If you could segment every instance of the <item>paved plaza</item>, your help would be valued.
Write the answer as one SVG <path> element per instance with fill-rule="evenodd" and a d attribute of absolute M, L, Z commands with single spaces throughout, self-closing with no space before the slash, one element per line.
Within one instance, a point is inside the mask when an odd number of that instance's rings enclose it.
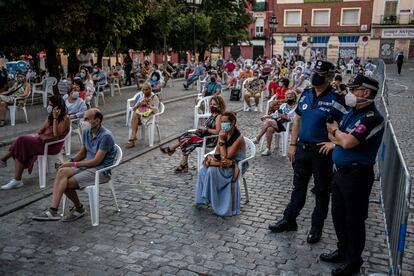
<path fill-rule="evenodd" d="M 189 173 L 175 175 L 174 170 L 179 161 L 179 154 L 169 157 L 161 154 L 156 146 L 150 151 L 141 139 L 136 149 L 124 150 L 125 162 L 114 171 L 117 197 L 120 203 L 121 213 L 116 212 L 110 192 L 106 190 L 101 191 L 100 226 L 91 227 L 89 214 L 74 223 L 53 222 L 41 223 L 32 221 L 31 217 L 48 207 L 50 203 L 49 195 L 53 174 L 49 175 L 47 188 L 43 191 L 38 188 L 36 166 L 32 176 L 25 175 L 25 188 L 0 192 L 1 233 L 0 240 L 0 273 L 4 275 L 41 275 L 45 274 L 66 275 L 329 275 L 333 265 L 319 262 L 318 257 L 321 253 L 333 250 L 336 246 L 336 238 L 329 212 L 321 242 L 314 245 L 306 244 L 306 237 L 310 224 L 310 215 L 314 205 L 314 195 L 309 192 L 308 200 L 298 220 L 299 228 L 297 232 L 275 234 L 267 230 L 267 225 L 280 217 L 289 199 L 292 186 L 293 171 L 286 157 L 279 156 L 276 148 L 270 157 L 261 157 L 259 153 L 250 163 L 250 167 L 246 175 L 251 201 L 245 204 L 244 190 L 242 189 L 241 216 L 224 218 L 213 215 L 209 207 L 196 208 L 193 204 L 196 177 L 195 156 L 191 156 Z M 367 226 L 367 242 L 363 257 L 365 261 L 361 275 L 377 272 L 386 274 L 388 270 L 388 256 L 385 242 L 383 217 L 379 201 L 378 182 L 376 182 L 372 193 Z M 185 129 L 192 128 L 194 97 L 176 101 L 166 101 L 166 113 L 160 121 L 161 142 L 169 142 Z M 260 125 L 259 112 L 238 112 L 238 125 L 245 137 L 253 137 Z M 124 116 L 115 116 L 103 122 L 113 132 L 117 143 L 124 146 L 128 137 Z M 405 258 L 405 275 L 413 275 L 414 251 L 413 233 L 411 227 Z M 398 135 L 404 135 L 402 147 L 410 146 L 413 128 L 402 119 L 398 126 Z M 194 90 L 185 92 L 177 83 L 174 88 L 166 88 L 167 93 L 176 98 L 195 94 Z M 106 114 L 122 111 L 126 101 L 119 99 L 119 107 L 108 98 L 108 105 L 113 107 Z M 0 172 L 0 181 L 4 183 L 11 175 L 13 167 L 10 161 L 9 168 Z M 399 83 L 409 86 L 409 68 L 407 64 Z M 237 110 L 242 106 L 242 102 L 230 102 L 230 109 Z M 395 113 L 403 103 L 389 102 Z M 410 155 L 407 161 L 410 167 L 414 169 L 414 155 Z M 74 151 L 79 147 L 76 136 L 72 140 Z M 88 206 L 87 197 L 81 192 L 81 201 Z M 405 111 L 408 119 L 410 105 L 403 100 L 407 107 Z M 229 94 L 226 90 L 224 96 L 228 104 Z M 412 96 L 408 90 L 401 95 Z M 388 71 L 392 79 L 392 66 Z"/>

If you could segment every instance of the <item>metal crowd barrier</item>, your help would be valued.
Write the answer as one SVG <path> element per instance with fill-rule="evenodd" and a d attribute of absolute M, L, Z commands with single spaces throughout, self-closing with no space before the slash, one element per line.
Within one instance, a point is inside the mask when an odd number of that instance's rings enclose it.
<path fill-rule="evenodd" d="M 385 120 L 385 128 L 382 143 L 378 155 L 378 161 L 381 192 L 380 190 L 382 207 L 385 223 L 385 233 L 389 256 L 389 275 L 401 275 L 403 271 L 403 257 L 404 253 L 409 209 L 411 186 L 411 178 L 398 143 L 387 106 L 388 104 L 388 98 L 386 80 L 387 77 L 385 63 L 381 60 L 377 60 L 378 81 L 382 84 L 381 95 L 378 99 L 377 105 Z"/>

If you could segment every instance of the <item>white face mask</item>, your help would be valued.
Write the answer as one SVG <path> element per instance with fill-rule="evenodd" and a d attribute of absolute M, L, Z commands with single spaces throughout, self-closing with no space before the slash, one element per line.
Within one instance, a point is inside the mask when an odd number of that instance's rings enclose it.
<path fill-rule="evenodd" d="M 345 104 L 350 107 L 355 107 L 357 102 L 357 98 L 354 94 L 349 91 L 348 91 L 346 95 L 345 96 Z"/>
<path fill-rule="evenodd" d="M 82 124 L 81 128 L 84 129 L 90 129 L 91 128 L 91 124 L 89 122 L 85 121 L 83 121 Z"/>

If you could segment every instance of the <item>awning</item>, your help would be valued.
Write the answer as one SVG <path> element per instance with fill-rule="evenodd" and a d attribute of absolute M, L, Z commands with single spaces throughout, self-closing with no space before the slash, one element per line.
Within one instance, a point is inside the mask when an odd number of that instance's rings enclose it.
<path fill-rule="evenodd" d="M 338 37 L 339 39 L 340 45 L 338 46 L 343 47 L 357 47 L 358 39 L 359 41 L 359 36 L 340 36 Z"/>
<path fill-rule="evenodd" d="M 312 47 L 326 47 L 328 46 L 328 42 L 330 37 L 328 36 L 316 36 L 312 37 Z"/>
<path fill-rule="evenodd" d="M 298 47 L 297 38 L 296 36 L 286 36 L 284 37 L 283 38 L 284 46 L 289 47 Z"/>

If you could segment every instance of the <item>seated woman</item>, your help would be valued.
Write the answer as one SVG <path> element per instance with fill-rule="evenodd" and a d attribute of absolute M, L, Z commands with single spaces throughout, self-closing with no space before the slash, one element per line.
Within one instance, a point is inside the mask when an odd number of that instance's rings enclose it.
<path fill-rule="evenodd" d="M 292 121 L 295 115 L 296 104 L 297 96 L 294 91 L 290 91 L 286 93 L 286 103 L 283 103 L 279 108 L 279 109 L 270 115 L 265 115 L 260 119 L 265 122 L 261 129 L 259 133 L 252 141 L 257 144 L 260 140 L 264 134 L 266 134 L 267 144 L 267 148 L 262 152 L 262 156 L 269 156 L 271 153 L 271 144 L 274 131 L 281 132 L 286 131 L 286 127 L 288 122 Z"/>
<path fill-rule="evenodd" d="M 80 71 L 79 76 L 80 77 L 83 84 L 84 84 L 86 95 L 84 101 L 85 99 L 86 104 L 90 107 L 90 103 L 94 95 L 95 91 L 95 87 L 92 79 L 87 68 L 82 67 Z"/>
<path fill-rule="evenodd" d="M 276 96 L 277 94 L 277 99 L 275 100 L 285 100 L 285 95 L 286 93 L 289 89 L 289 84 L 290 82 L 288 78 L 280 78 L 278 83 L 278 87 L 275 91 Z"/>
<path fill-rule="evenodd" d="M 132 114 L 131 123 L 131 130 L 132 128 L 131 136 L 125 148 L 131 148 L 135 146 L 135 142 L 137 139 L 138 126 L 142 124 L 147 125 L 151 121 L 154 114 L 158 113 L 159 109 L 159 98 L 152 92 L 151 85 L 147 82 L 142 85 L 142 91 L 135 97 L 136 99 Z"/>
<path fill-rule="evenodd" d="M 21 136 L 16 139 L 5 154 L 0 159 L 0 168 L 3 168 L 7 166 L 7 161 L 11 156 L 15 161 L 15 177 L 5 185 L 1 186 L 1 189 L 6 190 L 16 188 L 23 186 L 22 177 L 24 169 L 28 169 L 29 175 L 31 172 L 38 155 L 43 155 L 45 143 L 64 138 L 70 129 L 70 121 L 69 117 L 66 113 L 66 108 L 63 99 L 59 96 L 53 96 L 49 98 L 49 106 L 47 106 L 48 116 L 39 131 L 35 134 Z M 64 142 L 51 145 L 49 145 L 48 154 L 55 155 L 59 153 L 63 146 Z"/>
<path fill-rule="evenodd" d="M 202 168 L 199 169 L 196 183 L 195 202 L 197 205 L 210 203 L 214 213 L 220 216 L 231 216 L 240 214 L 240 191 L 237 177 L 239 170 L 243 170 L 247 168 L 227 167 L 209 166 L 206 161 Z M 219 133 L 219 137 L 214 156 L 215 160 L 232 160 L 238 162 L 244 159 L 246 155 L 246 147 L 244 138 L 236 127 L 236 115 L 232 112 L 225 112 L 221 117 L 221 129 Z"/>
<path fill-rule="evenodd" d="M 70 119 L 73 120 L 83 118 L 84 113 L 87 109 L 87 107 L 85 101 L 81 98 L 80 97 L 79 86 L 76 84 L 74 84 L 67 94 L 63 96 L 63 99 L 65 103 L 67 109 L 67 113 Z M 77 127 L 78 125 L 77 123 L 72 125 L 73 127 Z M 83 84 L 82 81 L 80 84 L 84 85 Z"/>
<path fill-rule="evenodd" d="M 8 106 L 13 105 L 16 98 L 25 98 L 30 94 L 31 88 L 30 84 L 27 82 L 26 77 L 24 73 L 17 73 L 17 80 L 14 84 L 8 91 L 0 93 L 0 127 L 4 127 L 6 123 L 5 120 Z M 17 102 L 17 104 L 24 104 L 24 100 L 21 100 L 21 102 Z"/>
<path fill-rule="evenodd" d="M 173 145 L 168 147 L 160 148 L 163 153 L 170 155 L 172 155 L 179 146 L 182 152 L 182 156 L 180 164 L 176 169 L 175 172 L 188 172 L 188 157 L 191 152 L 196 148 L 202 146 L 203 142 L 203 137 L 208 136 L 214 135 L 218 135 L 220 128 L 220 124 L 221 114 L 223 114 L 225 110 L 225 102 L 221 96 L 214 96 L 210 101 L 210 108 L 212 115 L 207 119 L 205 123 L 205 127 L 201 127 L 194 131 L 190 131 L 186 132 L 179 137 L 177 142 Z M 207 140 L 207 145 L 215 144 L 216 138 L 212 138 Z"/>
<path fill-rule="evenodd" d="M 210 81 L 207 84 L 202 92 L 202 96 L 204 97 L 211 96 L 217 96 L 221 94 L 222 85 L 218 82 L 216 73 L 211 73 L 210 77 Z"/>
<path fill-rule="evenodd" d="M 161 92 L 161 84 L 160 80 L 161 76 L 160 76 L 159 72 L 153 72 L 151 75 L 150 79 L 148 81 L 151 86 L 152 92 L 157 95 Z"/>

